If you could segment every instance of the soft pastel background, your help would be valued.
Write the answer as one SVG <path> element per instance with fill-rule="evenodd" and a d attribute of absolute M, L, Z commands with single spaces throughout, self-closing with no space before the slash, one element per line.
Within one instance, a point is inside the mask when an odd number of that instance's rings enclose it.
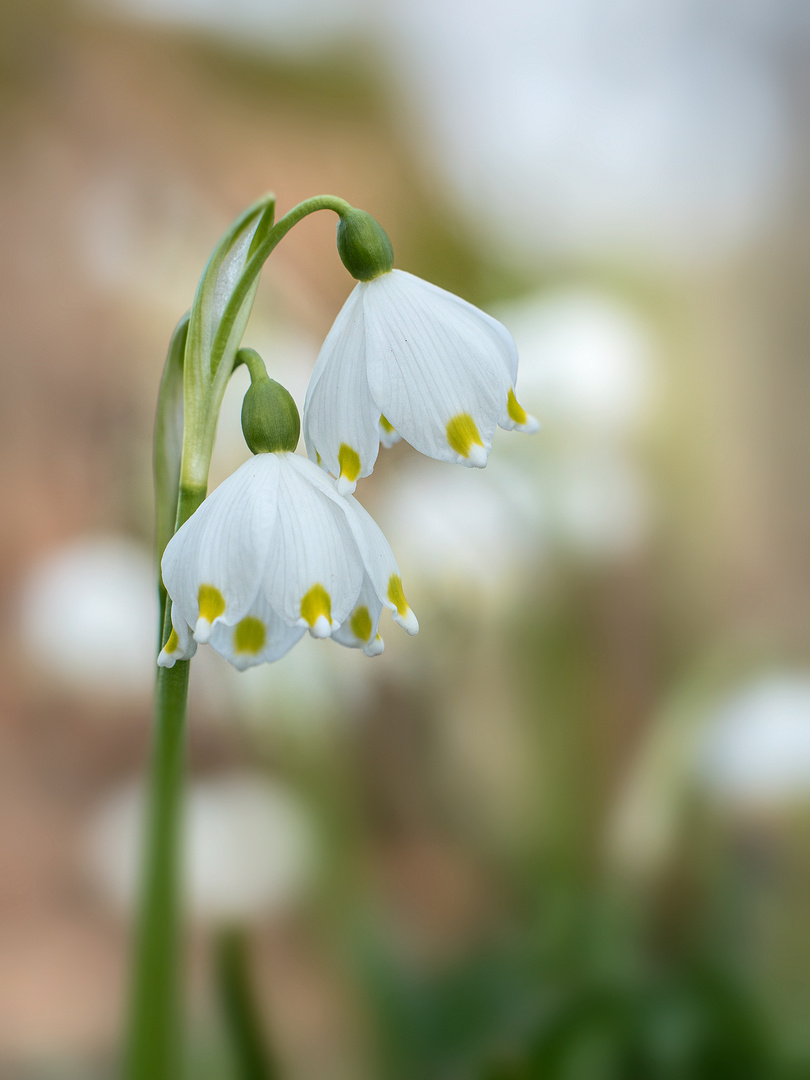
<path fill-rule="evenodd" d="M 189 758 L 189 1076 L 236 1076 L 212 980 L 212 943 L 225 923 L 247 926 L 260 1005 L 282 1076 L 297 1080 L 772 1077 L 810 1075 L 810 505 L 807 497 L 810 315 L 810 14 L 796 0 L 497 0 L 94 0 L 5 0 L 0 15 L 0 289 L 3 494 L 0 571 L 0 1076 L 30 1080 L 114 1077 L 120 1040 L 142 776 L 148 748 L 154 645 L 150 444 L 155 395 L 167 343 L 218 235 L 243 207 L 271 188 L 282 212 L 307 196 L 330 191 L 372 212 L 391 234 L 398 265 L 461 294 L 507 322 L 521 349 L 520 399 L 544 424 L 536 437 L 498 433 L 488 469 L 477 473 L 425 460 L 403 445 L 385 453 L 358 494 L 389 535 L 423 631 L 413 640 L 386 626 L 386 653 L 375 661 L 309 638 L 277 665 L 239 675 L 203 648 L 193 666 Z M 334 218 L 322 213 L 297 227 L 268 263 L 246 338 L 300 402 L 320 343 L 352 284 L 334 252 Z M 247 457 L 238 426 L 241 372 L 223 410 L 213 483 Z"/>

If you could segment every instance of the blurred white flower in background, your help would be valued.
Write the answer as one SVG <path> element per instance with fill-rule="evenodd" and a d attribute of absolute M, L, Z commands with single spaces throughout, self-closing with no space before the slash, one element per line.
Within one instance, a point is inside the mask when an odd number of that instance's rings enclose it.
<path fill-rule="evenodd" d="M 254 775 L 236 773 L 190 784 L 185 805 L 184 866 L 186 899 L 192 914 L 200 920 L 217 923 L 245 920 L 266 914 L 277 915 L 291 908 L 303 895 L 316 870 L 317 854 L 314 825 L 303 802 L 281 784 Z M 98 811 L 88 830 L 87 849 L 91 872 L 103 891 L 118 908 L 129 915 L 136 907 L 144 811 L 144 789 L 139 781 L 116 792 Z"/>
<path fill-rule="evenodd" d="M 652 515 L 649 492 L 641 472 L 632 456 L 616 448 L 595 446 L 567 453 L 547 466 L 545 479 L 546 489 L 540 496 L 546 500 L 549 530 L 563 548 L 583 557 L 596 560 L 618 559 L 640 549 L 648 536 Z"/>
<path fill-rule="evenodd" d="M 402 564 L 411 578 L 452 593 L 464 595 L 476 605 L 484 596 L 489 602 L 511 599 L 511 588 L 525 588 L 526 565 L 535 565 L 542 554 L 542 546 L 538 547 L 542 510 L 521 472 L 509 461 L 492 459 L 485 473 L 442 469 L 423 462 L 412 461 L 395 483 L 382 488 L 374 513 L 390 533 L 397 536 L 403 557 Z"/>
<path fill-rule="evenodd" d="M 118 697 L 149 696 L 154 684 L 158 606 L 155 571 L 150 553 L 135 541 L 121 537 L 89 536 L 75 539 L 40 559 L 29 570 L 19 586 L 21 644 L 33 663 L 51 679 L 83 693 Z"/>
<path fill-rule="evenodd" d="M 702 737 L 697 764 L 700 781 L 709 794 L 726 805 L 779 806 L 798 801 L 810 804 L 810 675 L 781 674 L 769 676 L 753 682 L 734 693 L 718 708 Z"/>
<path fill-rule="evenodd" d="M 546 427 L 557 422 L 577 429 L 591 437 L 618 436 L 640 427 L 656 402 L 659 358 L 652 332 L 634 309 L 597 290 L 577 288 L 546 291 L 499 307 L 497 314 L 514 336 L 520 357 L 521 395 L 530 411 L 537 412 Z"/>
<path fill-rule="evenodd" d="M 776 672 L 750 678 L 722 694 L 701 680 L 693 690 L 688 687 L 651 724 L 624 786 L 608 830 L 608 848 L 621 866 L 645 873 L 655 872 L 674 850 L 685 823 L 685 811 L 697 794 L 713 807 L 732 812 L 758 810 L 769 812 L 798 805 L 810 806 L 810 672 Z"/>

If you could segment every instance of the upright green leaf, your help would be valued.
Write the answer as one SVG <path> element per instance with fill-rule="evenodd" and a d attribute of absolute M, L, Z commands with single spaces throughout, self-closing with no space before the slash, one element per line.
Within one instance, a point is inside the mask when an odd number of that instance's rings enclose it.
<path fill-rule="evenodd" d="M 231 226 L 218 243 L 201 277 L 190 315 L 184 370 L 185 427 L 182 472 L 184 484 L 191 487 L 205 487 L 218 413 L 237 350 L 249 318 L 258 283 L 258 275 L 234 312 L 229 302 L 251 253 L 272 228 L 275 198 L 269 194 L 246 210 Z M 227 311 L 227 325 L 222 324 Z"/>

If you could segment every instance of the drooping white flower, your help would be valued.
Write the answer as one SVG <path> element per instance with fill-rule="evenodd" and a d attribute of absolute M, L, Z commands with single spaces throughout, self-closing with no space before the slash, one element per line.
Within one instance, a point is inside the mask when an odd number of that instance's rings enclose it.
<path fill-rule="evenodd" d="M 193 655 L 197 643 L 207 643 L 239 669 L 280 658 L 308 631 L 316 638 L 332 637 L 342 645 L 362 648 L 367 655 L 377 655 L 384 647 L 377 628 L 383 606 L 392 610 L 394 620 L 412 635 L 419 625 L 404 596 L 399 569 L 386 539 L 372 518 L 354 499 L 338 496 L 334 482 L 312 463 L 293 453 L 258 453 L 221 484 L 170 540 L 162 560 L 162 577 L 172 601 L 172 633 L 157 661 L 164 667 Z"/>
<path fill-rule="evenodd" d="M 371 474 L 381 442 L 388 446 L 400 436 L 426 456 L 471 467 L 485 467 L 496 426 L 533 432 L 539 424 L 520 407 L 514 392 L 518 362 L 514 341 L 504 326 L 463 299 L 403 271 L 392 270 L 369 281 L 360 281 L 345 303 L 323 345 L 310 382 L 304 408 L 304 433 L 309 456 L 338 478 L 337 490 L 342 494 L 353 492 L 358 478 Z"/>

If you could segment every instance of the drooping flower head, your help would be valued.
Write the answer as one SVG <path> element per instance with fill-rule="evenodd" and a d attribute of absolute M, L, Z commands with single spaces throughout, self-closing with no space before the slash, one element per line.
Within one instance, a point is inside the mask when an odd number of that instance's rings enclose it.
<path fill-rule="evenodd" d="M 342 260 L 359 281 L 340 312 L 321 349 L 307 393 L 303 417 L 307 454 L 338 478 L 338 492 L 352 493 L 358 478 L 371 474 L 381 444 L 390 445 L 401 437 L 427 456 L 472 467 L 484 467 L 496 427 L 534 431 L 538 421 L 527 415 L 515 397 L 518 357 L 514 340 L 504 326 L 468 302 L 417 277 L 377 261 L 374 276 L 360 273 L 338 234 Z"/>
<path fill-rule="evenodd" d="M 308 631 L 316 638 L 332 637 L 342 645 L 362 648 L 367 655 L 377 655 L 384 646 L 377 628 L 383 606 L 392 610 L 395 621 L 410 633 L 417 632 L 418 623 L 404 597 L 398 565 L 382 532 L 356 500 L 339 496 L 331 479 L 309 461 L 291 452 L 257 454 L 224 481 L 170 540 L 162 561 L 163 579 L 172 601 L 172 634 L 157 662 L 165 667 L 193 655 L 197 643 L 209 643 L 238 669 L 279 659 Z"/>

